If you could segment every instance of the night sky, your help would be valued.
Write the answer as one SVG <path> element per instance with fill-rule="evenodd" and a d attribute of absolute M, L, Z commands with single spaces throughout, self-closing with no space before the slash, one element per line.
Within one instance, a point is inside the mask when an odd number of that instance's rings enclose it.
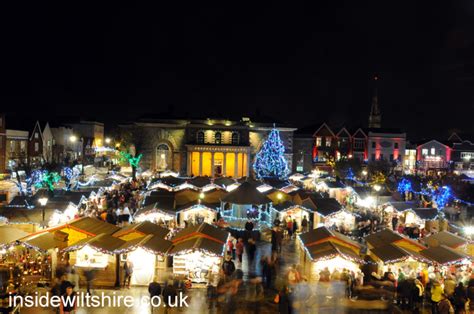
<path fill-rule="evenodd" d="M 453 1 L 380 1 L 351 1 L 344 5 L 337 1 L 317 1 L 317 6 L 307 6 L 289 1 L 283 4 L 259 1 L 250 2 L 222 1 L 221 7 L 208 7 L 196 1 L 191 5 L 175 1 L 171 5 L 141 6 L 86 6 L 79 2 L 23 4 L 5 11 L 3 39 L 3 74 L 6 80 L 2 94 L 1 111 L 54 119 L 65 115 L 80 116 L 112 123 L 137 117 L 144 114 L 168 112 L 173 107 L 174 115 L 191 116 L 242 116 L 259 114 L 300 126 L 326 121 L 333 124 L 366 125 L 372 90 L 371 79 L 375 73 L 380 76 L 379 95 L 384 127 L 402 127 L 414 137 L 441 133 L 456 128 L 474 134 L 472 119 L 474 111 L 474 2 L 469 0 Z"/>

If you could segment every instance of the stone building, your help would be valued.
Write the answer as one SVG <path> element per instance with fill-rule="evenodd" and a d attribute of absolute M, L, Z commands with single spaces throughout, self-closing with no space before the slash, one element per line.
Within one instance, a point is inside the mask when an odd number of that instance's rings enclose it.
<path fill-rule="evenodd" d="M 132 123 L 120 126 L 121 137 L 127 142 L 128 148 L 142 154 L 141 167 L 147 169 L 151 169 L 159 171 L 170 170 L 178 171 L 183 175 L 195 176 L 199 175 L 214 177 L 224 176 L 233 177 L 242 177 L 251 175 L 251 168 L 255 155 L 259 150 L 263 142 L 273 127 L 273 123 L 261 123 L 252 121 L 248 118 L 243 118 L 238 121 L 219 119 L 157 119 L 145 118 Z M 286 150 L 286 156 L 290 169 L 292 168 L 293 152 L 293 132 L 297 129 L 279 124 L 276 126 L 284 143 Z"/>

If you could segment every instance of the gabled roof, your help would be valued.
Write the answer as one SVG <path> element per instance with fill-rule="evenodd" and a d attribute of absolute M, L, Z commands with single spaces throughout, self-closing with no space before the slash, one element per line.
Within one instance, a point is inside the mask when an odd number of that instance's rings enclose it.
<path fill-rule="evenodd" d="M 235 183 L 236 183 L 236 180 L 233 179 L 228 177 L 221 177 L 214 180 L 214 184 L 221 186 L 226 187 Z"/>
<path fill-rule="evenodd" d="M 292 184 L 287 180 L 283 180 L 272 178 L 267 178 L 263 180 L 265 183 L 276 189 L 280 189 L 290 185 Z"/>
<path fill-rule="evenodd" d="M 209 238 L 215 241 L 225 243 L 228 237 L 229 233 L 226 231 L 206 223 L 203 224 L 191 226 L 187 228 L 183 229 L 176 234 L 171 240 L 175 244 L 184 241 L 190 238 L 198 237 Z"/>
<path fill-rule="evenodd" d="M 406 210 L 416 208 L 417 205 L 416 202 L 398 202 L 392 201 L 388 203 L 393 207 L 399 212 L 402 212 Z"/>
<path fill-rule="evenodd" d="M 327 216 L 335 213 L 338 212 L 343 209 L 341 205 L 336 199 L 332 198 L 320 198 L 312 200 L 313 202 L 316 206 L 316 211 L 322 215 Z"/>
<path fill-rule="evenodd" d="M 190 251 L 202 251 L 208 253 L 208 252 L 219 256 L 222 256 L 224 252 L 225 243 L 220 243 L 207 238 L 198 237 L 200 238 L 191 238 L 187 240 L 174 244 L 168 254 L 172 255 L 176 255 L 182 253 L 186 253 Z"/>
<path fill-rule="evenodd" d="M 170 230 L 148 221 L 144 221 L 139 223 L 130 225 L 123 227 L 112 235 L 116 237 L 120 237 L 132 232 L 138 232 L 144 235 L 154 235 L 161 238 L 165 238 L 169 234 Z"/>
<path fill-rule="evenodd" d="M 85 238 L 81 240 L 66 248 L 65 251 L 73 251 L 81 248 L 87 245 L 98 250 L 107 252 L 109 254 L 113 254 L 114 251 L 120 248 L 128 242 L 116 237 L 114 237 L 108 234 L 103 233 L 96 236 L 92 237 Z"/>
<path fill-rule="evenodd" d="M 451 147 L 447 144 L 435 139 L 430 140 L 426 141 L 425 141 L 418 143 L 417 148 L 425 145 L 429 143 L 434 143 L 434 142 L 439 144 L 448 148 L 449 148 Z"/>
<path fill-rule="evenodd" d="M 205 176 L 197 176 L 188 181 L 188 183 L 189 183 L 196 187 L 201 188 L 207 185 L 211 184 L 211 180 L 209 177 Z"/>
<path fill-rule="evenodd" d="M 436 247 L 430 247 L 424 250 L 420 251 L 420 254 L 429 259 L 441 265 L 449 264 L 457 262 L 470 257 L 462 253 L 445 246 L 441 245 Z"/>
<path fill-rule="evenodd" d="M 43 134 L 42 129 L 38 120 L 37 122 L 36 120 L 35 125 L 32 131 L 29 140 L 31 141 L 34 137 L 34 133 L 35 135 L 36 131 L 39 133 L 39 137 L 42 141 L 43 137 Z"/>
<path fill-rule="evenodd" d="M 61 246 L 61 241 L 56 238 L 54 234 L 55 233 L 46 232 L 40 234 L 27 237 L 21 241 L 24 245 L 45 252 L 51 249 L 53 249 L 57 248 Z"/>
<path fill-rule="evenodd" d="M 367 138 L 367 134 L 360 128 L 358 128 L 354 133 L 352 136 L 354 138 L 359 138 L 364 137 L 362 138 Z"/>
<path fill-rule="evenodd" d="M 312 261 L 316 261 L 337 255 L 341 256 L 341 257 L 349 259 L 359 263 L 363 263 L 362 258 L 354 251 L 348 248 L 333 242 L 324 242 L 308 247 L 307 250 Z"/>
<path fill-rule="evenodd" d="M 462 142 L 462 140 L 460 136 L 455 132 L 453 132 L 448 138 L 447 140 L 451 142 Z"/>
<path fill-rule="evenodd" d="M 333 135 L 331 136 L 335 137 L 335 134 L 333 132 L 326 123 L 324 123 L 314 132 L 313 137 L 316 137 L 320 135 L 323 136 Z M 318 134 L 322 131 L 326 129 L 328 132 L 329 130 L 329 134 Z"/>
<path fill-rule="evenodd" d="M 401 235 L 388 229 L 384 229 L 384 230 L 371 234 L 365 237 L 366 242 L 373 246 L 375 248 L 384 246 L 395 242 L 404 239 Z"/>
<path fill-rule="evenodd" d="M 3 248 L 10 245 L 27 236 L 29 234 L 20 229 L 9 226 L 5 226 L 0 226 L 0 248 Z"/>
<path fill-rule="evenodd" d="M 439 232 L 431 235 L 427 237 L 422 239 L 427 245 L 431 247 L 436 246 L 443 245 L 452 248 L 456 248 L 460 246 L 465 245 L 469 241 L 466 239 L 446 231 L 441 231 Z"/>
<path fill-rule="evenodd" d="M 91 236 L 94 236 L 100 234 L 112 234 L 121 229 L 116 226 L 100 220 L 95 218 L 87 217 L 83 217 L 76 219 L 62 225 L 53 227 L 55 228 L 46 229 L 46 231 L 60 230 L 64 228 L 71 228 L 80 232 L 86 233 Z"/>
<path fill-rule="evenodd" d="M 348 130 L 344 127 L 335 135 L 338 137 L 347 137 L 351 138 L 351 135 Z M 342 135 L 344 134 L 347 136 Z"/>
<path fill-rule="evenodd" d="M 379 258 L 382 262 L 387 263 L 394 263 L 402 261 L 410 257 L 419 260 L 427 260 L 423 256 L 416 252 L 408 250 L 409 249 L 402 248 L 394 244 L 388 244 L 383 246 L 377 247 L 371 250 L 372 253 Z"/>
<path fill-rule="evenodd" d="M 331 239 L 336 239 L 345 243 L 355 248 L 359 249 L 360 247 L 359 243 L 340 233 L 336 231 L 330 230 L 325 227 L 318 227 L 320 228 L 313 229 L 307 232 L 300 234 L 299 237 L 301 241 L 306 247 L 310 247 L 314 244 L 321 243 L 327 241 L 331 241 Z"/>
<path fill-rule="evenodd" d="M 299 206 L 294 203 L 295 202 L 289 201 L 285 201 L 285 202 L 277 204 L 278 205 L 273 205 L 273 208 L 278 211 L 281 212 L 285 211 L 290 208 L 294 206 Z"/>
<path fill-rule="evenodd" d="M 220 199 L 224 202 L 235 204 L 247 205 L 251 204 L 258 205 L 271 203 L 271 200 L 266 196 L 258 191 L 255 185 L 249 182 L 245 181 L 238 187 Z"/>
<path fill-rule="evenodd" d="M 176 212 L 180 212 L 188 209 L 192 207 L 200 205 L 201 206 L 210 209 L 208 210 L 216 211 L 219 206 L 220 208 L 220 203 L 209 203 L 197 200 L 182 205 L 177 207 Z"/>
<path fill-rule="evenodd" d="M 411 209 L 420 219 L 427 220 L 432 220 L 437 218 L 438 216 L 438 210 L 435 208 L 414 208 L 416 209 Z"/>

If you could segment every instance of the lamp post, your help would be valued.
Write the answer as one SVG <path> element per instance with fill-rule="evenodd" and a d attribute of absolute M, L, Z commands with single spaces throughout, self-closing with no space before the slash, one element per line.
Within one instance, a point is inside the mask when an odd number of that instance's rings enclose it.
<path fill-rule="evenodd" d="M 201 201 L 204 199 L 205 195 L 202 191 L 199 195 L 199 204 L 201 204 Z"/>
<path fill-rule="evenodd" d="M 46 197 L 42 197 L 38 199 L 38 201 L 40 204 L 42 208 L 42 225 L 45 226 L 45 208 L 47 204 L 48 200 L 48 198 Z"/>

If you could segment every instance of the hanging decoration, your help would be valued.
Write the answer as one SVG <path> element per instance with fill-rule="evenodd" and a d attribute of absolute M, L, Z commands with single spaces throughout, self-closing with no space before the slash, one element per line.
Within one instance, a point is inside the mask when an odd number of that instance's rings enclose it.
<path fill-rule="evenodd" d="M 257 154 L 253 166 L 253 168 L 258 179 L 272 177 L 282 179 L 286 179 L 290 172 L 287 161 L 284 155 L 285 151 L 285 148 L 279 135 L 279 131 L 275 128 L 273 128 L 270 133 L 267 139 L 264 143 L 261 149 Z"/>

